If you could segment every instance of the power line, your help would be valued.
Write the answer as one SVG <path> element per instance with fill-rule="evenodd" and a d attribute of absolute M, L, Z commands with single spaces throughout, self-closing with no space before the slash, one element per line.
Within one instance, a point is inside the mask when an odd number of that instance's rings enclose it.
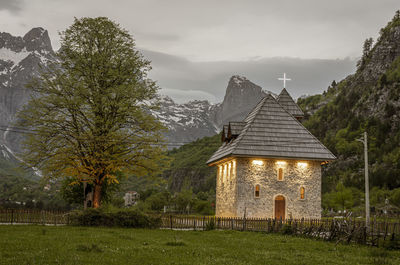
<path fill-rule="evenodd" d="M 299 144 L 315 144 L 315 141 L 296 141 L 274 140 L 272 144 L 271 141 L 265 141 L 244 139 L 242 140 L 244 143 L 257 144 L 261 144 L 264 146 L 287 147 L 295 147 Z M 147 144 L 154 145 L 175 147 L 179 147 L 183 145 L 189 144 L 192 146 L 214 146 L 218 147 L 223 145 L 223 143 L 202 143 L 194 141 L 167 141 L 163 142 L 157 141 L 142 141 L 141 144 Z M 0 131 L 12 132 L 24 134 L 30 134 L 39 135 L 38 131 L 28 129 L 24 129 L 20 127 L 7 127 L 7 129 L 2 129 L 6 126 L 0 126 Z M 117 140 L 106 139 L 108 140 L 99 140 L 99 142 L 106 142 L 110 143 L 115 142 L 120 142 Z M 95 140 L 92 138 L 76 137 L 82 140 Z M 129 143 L 128 140 L 124 142 Z M 13 129 L 17 128 L 17 130 Z"/>

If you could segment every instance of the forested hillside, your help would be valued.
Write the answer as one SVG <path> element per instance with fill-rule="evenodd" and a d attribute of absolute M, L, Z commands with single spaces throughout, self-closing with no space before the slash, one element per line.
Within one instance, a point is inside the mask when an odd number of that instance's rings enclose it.
<path fill-rule="evenodd" d="M 169 169 L 164 172 L 164 177 L 169 181 L 169 188 L 173 191 L 179 191 L 182 189 L 192 188 L 194 192 L 215 190 L 215 183 L 216 171 L 214 167 L 207 167 L 206 162 L 221 144 L 221 138 L 220 133 L 211 137 L 205 137 L 168 152 L 168 155 L 171 159 L 171 165 Z"/>
<path fill-rule="evenodd" d="M 400 15 L 398 11 L 392 21 L 380 31 L 380 36 L 373 46 L 373 39 L 367 39 L 364 44 L 363 55 L 358 64 L 357 72 L 338 83 L 334 82 L 323 94 L 299 99 L 298 103 L 307 115 L 303 124 L 316 136 L 338 157 L 337 161 L 331 163 L 325 168 L 323 182 L 323 191 L 326 192 L 334 189 L 338 181 L 342 182 L 345 186 L 362 187 L 364 182 L 363 169 L 363 145 L 355 139 L 361 137 L 362 132 L 367 131 L 369 144 L 369 157 L 371 186 L 393 189 L 400 186 Z"/>

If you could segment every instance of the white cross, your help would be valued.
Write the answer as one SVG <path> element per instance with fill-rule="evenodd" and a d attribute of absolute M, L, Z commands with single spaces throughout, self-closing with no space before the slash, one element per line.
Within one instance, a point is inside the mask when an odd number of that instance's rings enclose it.
<path fill-rule="evenodd" d="M 287 78 L 286 77 L 286 73 L 284 73 L 283 76 L 283 78 L 279 78 L 277 79 L 283 81 L 283 88 L 286 88 L 286 81 L 291 81 L 291 79 Z"/>

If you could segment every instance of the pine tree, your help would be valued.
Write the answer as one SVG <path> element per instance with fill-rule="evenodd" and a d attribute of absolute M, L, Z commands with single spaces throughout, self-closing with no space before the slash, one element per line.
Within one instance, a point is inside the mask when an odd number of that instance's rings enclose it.
<path fill-rule="evenodd" d="M 150 65 L 135 48 L 134 39 L 117 24 L 104 17 L 75 19 L 74 23 L 61 34 L 61 48 L 57 54 L 59 61 L 52 65 L 28 85 L 35 96 L 19 114 L 24 126 L 32 130 L 24 143 L 25 151 L 23 155 L 25 162 L 42 170 L 48 178 L 73 177 L 76 183 L 86 182 L 94 187 L 93 207 L 98 208 L 101 203 L 101 190 L 104 183 L 117 183 L 122 173 L 146 174 L 160 169 L 159 162 L 163 154 L 162 135 L 163 125 L 149 113 L 158 106 L 157 85 L 147 77 Z"/>

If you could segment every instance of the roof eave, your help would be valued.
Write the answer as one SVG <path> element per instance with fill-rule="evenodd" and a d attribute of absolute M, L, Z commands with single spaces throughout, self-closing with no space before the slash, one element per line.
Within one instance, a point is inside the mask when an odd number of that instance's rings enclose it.
<path fill-rule="evenodd" d="M 273 156 L 257 155 L 259 156 L 252 155 L 248 155 L 232 154 L 232 153 L 223 156 L 219 158 L 210 160 L 206 162 L 207 165 L 211 167 L 222 162 L 226 160 L 230 157 L 239 158 L 252 158 L 256 159 L 258 158 L 279 159 L 298 160 L 319 161 L 326 161 L 330 162 L 335 160 L 337 159 L 334 155 L 334 158 L 320 158 L 300 157 L 280 156 Z"/>

